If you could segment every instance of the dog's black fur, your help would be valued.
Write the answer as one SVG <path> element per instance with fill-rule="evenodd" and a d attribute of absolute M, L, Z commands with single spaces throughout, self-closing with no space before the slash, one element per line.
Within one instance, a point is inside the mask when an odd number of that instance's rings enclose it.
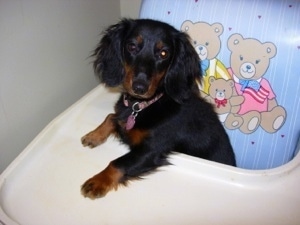
<path fill-rule="evenodd" d="M 201 73 L 198 56 L 185 33 L 180 32 L 168 24 L 157 21 L 146 19 L 135 20 L 125 19 L 119 23 L 108 28 L 94 53 L 95 60 L 94 65 L 95 72 L 100 76 L 101 82 L 110 87 L 121 86 L 123 92 L 115 106 L 115 113 L 109 115 L 99 127 L 82 138 L 83 145 L 93 147 L 103 143 L 110 134 L 114 134 L 130 147 L 130 152 L 111 162 L 107 168 L 87 181 L 82 187 L 83 196 L 94 198 L 103 196 L 110 190 L 131 179 L 137 178 L 141 175 L 152 171 L 158 167 L 167 164 L 167 157 L 170 152 L 175 151 L 217 162 L 235 166 L 235 156 L 228 137 L 212 106 L 200 97 L 196 80 L 201 78 Z M 148 102 L 161 94 L 164 94 L 138 113 L 133 128 L 129 130 L 125 129 L 127 119 L 133 112 L 132 105 L 137 102 Z"/>

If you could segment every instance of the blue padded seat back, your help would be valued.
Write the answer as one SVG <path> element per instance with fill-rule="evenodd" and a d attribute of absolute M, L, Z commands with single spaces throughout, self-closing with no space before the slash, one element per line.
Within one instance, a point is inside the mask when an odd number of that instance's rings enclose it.
<path fill-rule="evenodd" d="M 189 34 L 192 42 L 201 59 L 201 65 L 203 73 L 202 95 L 215 106 L 216 110 L 230 137 L 236 156 L 238 167 L 253 169 L 265 169 L 277 167 L 286 163 L 293 158 L 300 133 L 300 15 L 300 1 L 288 1 L 266 0 L 262 1 L 238 0 L 219 1 L 215 0 L 143 0 L 140 11 L 140 18 L 150 18 L 166 22 L 178 29 Z"/>

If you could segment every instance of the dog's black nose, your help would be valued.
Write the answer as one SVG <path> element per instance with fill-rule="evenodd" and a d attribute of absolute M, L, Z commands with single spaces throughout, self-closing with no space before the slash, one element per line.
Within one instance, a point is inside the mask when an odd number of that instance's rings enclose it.
<path fill-rule="evenodd" d="M 147 85 L 144 81 L 140 81 L 138 80 L 134 82 L 133 81 L 132 88 L 135 94 L 142 95 L 146 93 L 147 91 Z"/>
<path fill-rule="evenodd" d="M 148 90 L 148 86 L 147 77 L 146 73 L 142 72 L 139 72 L 135 78 L 134 78 L 132 86 L 132 90 L 133 90 L 135 94 L 140 95 L 141 95 L 145 94 Z"/>

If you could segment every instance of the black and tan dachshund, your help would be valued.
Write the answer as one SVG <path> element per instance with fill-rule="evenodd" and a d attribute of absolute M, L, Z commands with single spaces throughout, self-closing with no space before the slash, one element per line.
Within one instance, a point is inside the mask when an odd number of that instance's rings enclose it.
<path fill-rule="evenodd" d="M 212 106 L 200 97 L 197 82 L 201 77 L 201 73 L 198 56 L 190 42 L 188 36 L 165 23 L 147 19 L 140 19 L 136 20 L 124 19 L 117 24 L 109 27 L 105 32 L 93 55 L 95 57 L 94 66 L 95 73 L 99 75 L 102 83 L 109 87 L 121 86 L 122 93 L 115 106 L 115 112 L 108 115 L 100 126 L 83 137 L 81 141 L 84 146 L 94 147 L 101 144 L 111 135 L 119 137 L 121 141 L 129 146 L 130 152 L 110 162 L 108 166 L 101 172 L 88 180 L 83 184 L 81 190 L 83 195 L 92 199 L 106 195 L 109 190 L 117 189 L 120 184 L 126 185 L 128 180 L 136 179 L 145 174 L 153 171 L 158 167 L 168 164 L 167 158 L 169 153 L 174 151 L 229 165 L 235 166 L 235 156 L 228 137 Z"/>

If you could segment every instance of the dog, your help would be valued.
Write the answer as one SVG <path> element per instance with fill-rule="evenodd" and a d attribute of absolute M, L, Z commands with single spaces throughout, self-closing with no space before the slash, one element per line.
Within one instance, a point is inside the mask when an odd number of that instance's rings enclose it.
<path fill-rule="evenodd" d="M 126 185 L 129 180 L 138 179 L 143 175 L 155 171 L 158 167 L 169 164 L 167 158 L 170 153 L 177 152 L 233 166 L 236 165 L 234 153 L 227 134 L 212 106 L 202 98 L 199 93 L 198 82 L 201 82 L 201 71 L 199 63 L 199 58 L 193 47 L 187 34 L 179 31 L 170 25 L 162 22 L 148 19 L 123 19 L 118 23 L 109 27 L 104 33 L 102 39 L 92 55 L 95 59 L 93 64 L 96 75 L 100 75 L 100 81 L 108 87 L 121 86 L 121 95 L 115 105 L 115 112 L 108 115 L 102 124 L 81 139 L 83 146 L 95 147 L 101 144 L 111 135 L 115 135 L 124 143 L 129 146 L 130 152 L 110 162 L 105 169 L 85 182 L 81 187 L 81 191 L 84 196 L 93 199 L 105 196 L 110 190 L 117 189 L 120 184 Z"/>

